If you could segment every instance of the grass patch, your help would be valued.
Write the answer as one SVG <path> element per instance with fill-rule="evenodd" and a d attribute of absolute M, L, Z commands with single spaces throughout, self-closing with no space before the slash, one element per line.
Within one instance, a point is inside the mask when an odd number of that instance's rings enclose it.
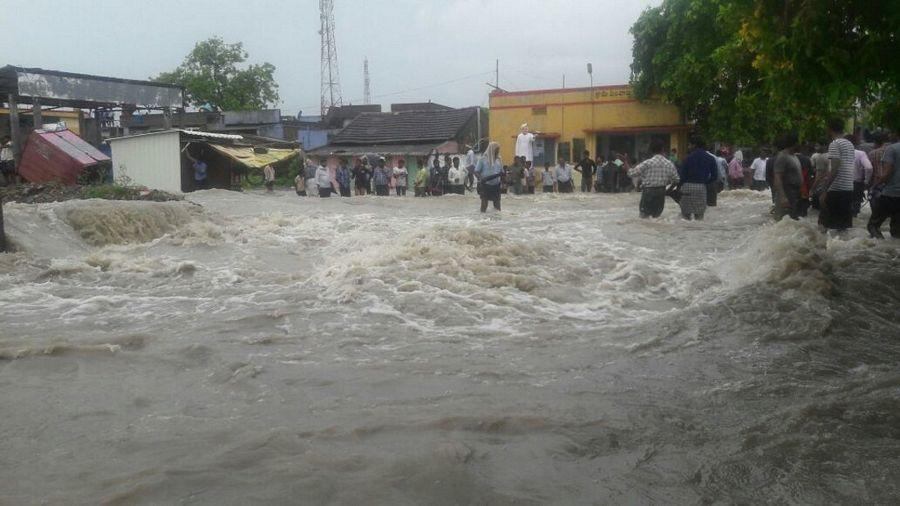
<path fill-rule="evenodd" d="M 140 192 L 133 188 L 116 185 L 97 185 L 93 186 L 86 186 L 82 187 L 82 198 L 87 199 L 96 198 L 110 200 L 135 200 L 139 197 Z"/>

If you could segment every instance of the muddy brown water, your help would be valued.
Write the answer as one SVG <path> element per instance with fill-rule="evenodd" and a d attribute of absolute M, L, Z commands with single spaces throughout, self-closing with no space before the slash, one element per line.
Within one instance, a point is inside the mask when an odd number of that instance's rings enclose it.
<path fill-rule="evenodd" d="M 813 504 L 895 504 L 900 501 L 900 253 L 899 241 L 874 242 L 858 229 L 843 237 L 822 235 L 812 221 L 768 223 L 768 195 L 742 191 L 724 194 L 703 223 L 682 223 L 670 201 L 662 219 L 643 221 L 636 217 L 637 195 L 506 197 L 503 213 L 481 216 L 472 197 L 305 199 L 284 191 L 273 195 L 207 191 L 173 203 L 74 201 L 56 204 L 6 204 L 7 232 L 19 251 L 0 257 L 0 504 Z"/>

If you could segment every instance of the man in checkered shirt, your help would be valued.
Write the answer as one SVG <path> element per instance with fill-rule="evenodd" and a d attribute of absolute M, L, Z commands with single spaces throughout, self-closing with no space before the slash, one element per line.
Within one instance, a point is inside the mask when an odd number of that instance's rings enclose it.
<path fill-rule="evenodd" d="M 664 155 L 666 147 L 662 141 L 655 139 L 650 143 L 650 150 L 653 156 L 649 159 L 628 170 L 628 176 L 632 178 L 640 178 L 642 191 L 640 203 L 640 218 L 659 217 L 664 209 L 667 186 L 679 183 L 679 177 L 675 165 Z"/>

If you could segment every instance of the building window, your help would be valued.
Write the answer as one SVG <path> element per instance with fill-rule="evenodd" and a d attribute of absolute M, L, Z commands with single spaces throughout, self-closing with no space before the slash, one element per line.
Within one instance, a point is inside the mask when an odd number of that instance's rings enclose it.
<path fill-rule="evenodd" d="M 580 160 L 582 155 L 585 150 L 585 140 L 580 138 L 574 138 L 572 142 L 573 152 L 575 158 Z"/>
<path fill-rule="evenodd" d="M 559 159 L 569 162 L 568 161 L 572 161 L 571 154 L 571 147 L 569 142 L 562 142 L 558 144 Z"/>
<path fill-rule="evenodd" d="M 539 107 L 532 107 L 532 115 L 546 115 L 547 113 L 547 107 L 545 106 L 541 106 Z"/>
<path fill-rule="evenodd" d="M 627 154 L 632 160 L 636 160 L 636 151 L 635 147 L 637 136 L 633 134 L 615 134 L 609 136 L 609 156 L 613 157 L 619 154 Z"/>
<path fill-rule="evenodd" d="M 534 158 L 533 165 L 536 167 L 542 167 L 546 164 L 552 166 L 555 162 L 553 155 L 556 149 L 555 141 L 553 139 L 545 138 L 539 138 L 535 140 L 534 151 Z"/>

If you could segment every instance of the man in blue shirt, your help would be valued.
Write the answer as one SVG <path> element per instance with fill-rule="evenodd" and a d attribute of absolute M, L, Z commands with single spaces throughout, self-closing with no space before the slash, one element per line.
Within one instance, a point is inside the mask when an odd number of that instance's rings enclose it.
<path fill-rule="evenodd" d="M 478 187 L 481 200 L 480 212 L 485 213 L 489 201 L 493 203 L 493 207 L 498 211 L 501 211 L 500 198 L 500 189 L 501 177 L 503 173 L 502 163 L 499 158 L 499 144 L 495 142 L 491 142 L 488 146 L 483 156 L 477 163 L 475 174 L 478 179 Z"/>
<path fill-rule="evenodd" d="M 679 178 L 682 183 L 681 190 L 682 196 L 679 203 L 681 208 L 683 218 L 688 219 L 703 220 L 707 204 L 707 189 L 709 184 L 715 182 L 718 176 L 718 167 L 716 159 L 705 150 L 705 142 L 695 135 L 691 140 L 692 151 L 684 161 L 679 170 Z"/>
<path fill-rule="evenodd" d="M 378 164 L 374 174 L 374 182 L 377 196 L 389 196 L 389 186 L 391 174 L 390 170 L 386 168 L 386 161 L 384 157 L 379 157 Z"/>
<path fill-rule="evenodd" d="M 336 172 L 335 178 L 338 184 L 341 197 L 350 197 L 351 195 L 350 187 L 351 177 L 351 173 L 347 163 L 346 159 L 341 159 L 340 164 Z"/>

